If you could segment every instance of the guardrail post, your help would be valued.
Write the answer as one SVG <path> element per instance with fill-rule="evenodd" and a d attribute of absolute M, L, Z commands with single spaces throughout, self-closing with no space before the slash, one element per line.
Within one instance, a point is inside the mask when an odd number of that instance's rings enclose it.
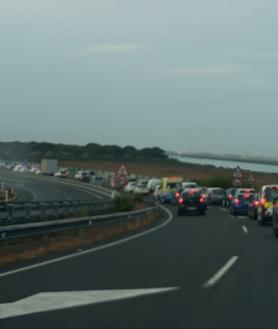
<path fill-rule="evenodd" d="M 58 217 L 58 205 L 56 202 L 54 205 L 53 203 L 54 217 L 56 220 Z"/>
<path fill-rule="evenodd" d="M 85 231 L 84 233 L 84 228 L 82 228 L 78 230 L 78 238 L 83 241 L 84 239 Z"/>
<path fill-rule="evenodd" d="M 7 216 L 8 221 L 11 221 L 12 223 L 13 217 L 13 207 L 10 203 L 8 206 L 8 218 Z"/>
<path fill-rule="evenodd" d="M 45 217 L 46 213 L 46 209 L 45 204 L 40 203 L 42 204 L 40 204 L 41 218 L 43 219 Z"/>
<path fill-rule="evenodd" d="M 49 235 L 48 234 L 44 234 L 43 237 L 43 244 L 45 248 L 48 248 L 49 246 Z"/>
<path fill-rule="evenodd" d="M 69 212 L 69 208 L 70 206 L 69 202 L 62 202 L 61 207 L 62 205 L 63 216 L 66 218 L 68 216 Z"/>
<path fill-rule="evenodd" d="M 25 218 L 27 221 L 30 217 L 30 206 L 31 205 L 27 204 L 25 206 Z"/>

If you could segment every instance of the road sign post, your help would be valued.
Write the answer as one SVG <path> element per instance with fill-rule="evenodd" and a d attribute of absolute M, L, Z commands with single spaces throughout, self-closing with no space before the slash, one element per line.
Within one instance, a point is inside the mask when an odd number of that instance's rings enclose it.
<path fill-rule="evenodd" d="M 239 166 L 234 170 L 233 175 L 233 186 L 238 187 L 242 186 L 242 182 L 243 176 L 242 172 Z"/>
<path fill-rule="evenodd" d="M 251 186 L 253 186 L 255 181 L 254 177 L 251 173 L 248 179 L 249 182 Z"/>

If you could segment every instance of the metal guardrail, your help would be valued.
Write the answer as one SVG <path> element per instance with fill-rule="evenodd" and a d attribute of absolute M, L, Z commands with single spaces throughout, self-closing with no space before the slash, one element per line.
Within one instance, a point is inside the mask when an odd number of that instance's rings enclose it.
<path fill-rule="evenodd" d="M 105 199 L 107 200 L 93 201 L 90 200 L 86 201 L 72 201 L 38 202 L 26 202 L 6 203 L 0 204 L 0 226 L 12 225 L 51 220 L 61 219 L 66 218 L 79 217 L 83 215 L 88 216 L 95 215 L 112 211 L 115 207 L 115 201 L 111 199 Z"/>
<path fill-rule="evenodd" d="M 115 223 L 132 221 L 141 220 L 152 214 L 158 213 L 162 212 L 159 207 L 153 207 L 151 208 L 125 213 L 121 213 L 105 215 L 101 215 L 92 217 L 77 218 L 73 219 L 66 219 L 43 222 L 31 223 L 26 224 L 22 225 L 16 225 L 4 226 L 0 227 L 0 241 L 5 241 L 22 238 L 46 235 L 60 232 L 87 228 L 95 226 L 101 226 L 106 225 L 111 223 Z"/>

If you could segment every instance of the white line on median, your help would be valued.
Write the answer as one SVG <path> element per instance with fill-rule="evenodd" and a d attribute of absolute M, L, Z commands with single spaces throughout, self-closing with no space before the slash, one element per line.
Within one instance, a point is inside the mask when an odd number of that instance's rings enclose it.
<path fill-rule="evenodd" d="M 125 243 L 130 241 L 152 233 L 161 229 L 170 223 L 173 219 L 173 215 L 166 207 L 159 206 L 164 209 L 168 215 L 168 219 L 160 225 L 150 229 L 122 239 L 97 247 L 89 249 L 79 252 L 71 254 L 39 263 L 33 265 L 27 266 L 17 269 L 2 273 L 0 273 L 0 278 L 5 277 L 22 272 L 23 272 L 37 268 L 60 262 L 78 257 L 89 254 Z"/>
<path fill-rule="evenodd" d="M 237 261 L 239 257 L 237 256 L 233 256 L 220 270 L 203 285 L 204 288 L 210 288 L 216 285 L 227 272 L 234 266 Z"/>
<path fill-rule="evenodd" d="M 246 226 L 242 226 L 243 232 L 247 234 L 248 234 L 248 230 Z"/>

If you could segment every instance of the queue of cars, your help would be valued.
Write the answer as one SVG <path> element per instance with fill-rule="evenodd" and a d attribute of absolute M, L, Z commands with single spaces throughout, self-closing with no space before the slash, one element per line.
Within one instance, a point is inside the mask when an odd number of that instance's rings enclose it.
<path fill-rule="evenodd" d="M 249 219 L 255 220 L 262 226 L 268 223 L 272 223 L 273 231 L 275 237 L 278 238 L 278 184 L 276 185 L 268 185 L 262 186 L 259 192 L 257 192 L 253 189 L 237 189 L 234 191 L 229 190 L 230 194 L 226 195 L 229 201 L 223 204 L 225 206 L 229 205 L 230 212 L 234 215 L 238 215 L 240 214 L 247 215 Z"/>
<path fill-rule="evenodd" d="M 177 206 L 177 214 L 182 215 L 193 211 L 204 216 L 208 205 L 219 205 L 227 208 L 233 216 L 241 215 L 245 215 L 254 220 L 257 220 L 261 226 L 268 222 L 273 222 L 273 232 L 278 239 L 278 185 L 267 185 L 262 187 L 258 194 L 254 188 L 230 188 L 226 190 L 214 187 L 210 188 L 199 187 L 196 182 L 186 182 L 180 177 L 165 177 L 161 179 L 141 180 L 137 182 L 130 182 L 125 186 L 124 191 L 126 192 L 145 195 L 152 193 L 156 200 L 161 203 L 173 204 Z"/>

